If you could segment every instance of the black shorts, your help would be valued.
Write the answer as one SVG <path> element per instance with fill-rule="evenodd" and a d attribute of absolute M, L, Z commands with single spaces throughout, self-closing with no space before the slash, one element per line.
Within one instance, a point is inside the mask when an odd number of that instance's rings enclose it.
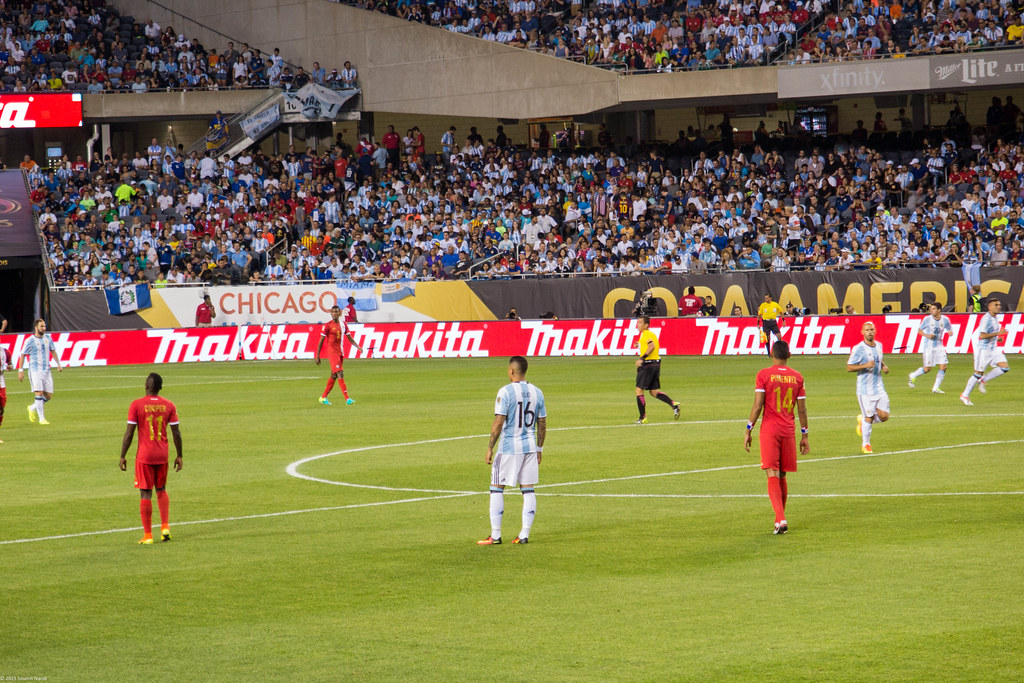
<path fill-rule="evenodd" d="M 778 324 L 777 319 L 762 320 L 762 330 L 766 335 L 770 333 L 775 334 L 776 338 L 781 339 L 781 333 Z"/>
<path fill-rule="evenodd" d="M 637 369 L 636 380 L 636 387 L 645 390 L 660 390 L 660 362 L 649 362 L 642 365 Z"/>

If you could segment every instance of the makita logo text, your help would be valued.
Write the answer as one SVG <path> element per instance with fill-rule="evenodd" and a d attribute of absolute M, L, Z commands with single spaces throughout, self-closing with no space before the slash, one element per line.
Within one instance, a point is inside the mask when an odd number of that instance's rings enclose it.
<path fill-rule="evenodd" d="M 473 329 L 465 330 L 465 325 L 458 323 L 416 323 L 411 326 L 404 324 L 394 326 L 365 324 L 349 326 L 354 338 L 364 350 L 362 354 L 350 349 L 353 357 L 406 358 L 453 358 L 486 357 L 490 355 L 483 347 L 483 339 L 487 323 L 470 323 Z"/>

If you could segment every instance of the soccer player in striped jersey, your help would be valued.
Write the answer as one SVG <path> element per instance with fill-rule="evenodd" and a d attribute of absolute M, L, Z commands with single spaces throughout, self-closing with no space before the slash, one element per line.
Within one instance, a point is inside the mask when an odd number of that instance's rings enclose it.
<path fill-rule="evenodd" d="M 860 410 L 857 423 L 856 431 L 862 438 L 862 453 L 873 453 L 870 441 L 873 423 L 888 421 L 890 414 L 889 401 L 882 378 L 882 374 L 888 374 L 889 369 L 883 360 L 883 350 L 880 343 L 875 341 L 876 331 L 875 326 L 869 321 L 862 326 L 863 341 L 854 347 L 847 363 L 847 371 L 857 373 L 856 392 Z"/>
<path fill-rule="evenodd" d="M 919 325 L 918 333 L 924 340 L 921 347 L 923 360 L 922 367 L 909 374 L 908 383 L 911 389 L 915 387 L 915 380 L 930 371 L 933 366 L 938 368 L 932 390 L 933 395 L 946 393 L 940 389 L 948 364 L 948 358 L 944 346 L 944 336 L 952 333 L 950 320 L 941 314 L 941 308 L 938 303 L 932 302 L 929 307 L 930 315 L 924 318 Z"/>
<path fill-rule="evenodd" d="M 1010 371 L 1004 352 L 998 347 L 1009 333 L 999 322 L 997 318 L 1001 310 L 1001 303 L 998 299 L 990 298 L 987 303 L 987 312 L 983 317 L 979 327 L 979 334 L 974 353 L 974 372 L 969 379 L 964 392 L 959 396 L 962 403 L 969 406 L 974 404 L 969 397 L 975 386 L 982 393 L 986 393 L 986 383 Z M 993 369 L 983 376 L 984 370 L 990 366 Z"/>
<path fill-rule="evenodd" d="M 809 454 L 808 425 L 803 378 L 800 373 L 788 367 L 790 352 L 789 345 L 783 341 L 776 341 L 772 348 L 773 365 L 763 369 L 757 374 L 755 385 L 755 397 L 746 428 L 744 447 L 749 453 L 752 440 L 752 431 L 763 409 L 764 415 L 759 438 L 762 469 L 766 472 L 768 493 L 775 515 L 774 535 L 784 534 L 789 530 L 784 510 L 789 492 L 785 474 L 797 471 L 797 451 L 794 426 L 794 410 L 799 416 L 801 425 L 800 454 Z"/>
<path fill-rule="evenodd" d="M 501 530 L 504 507 L 504 488 L 518 484 L 523 495 L 522 529 L 512 543 L 526 545 L 536 512 L 536 496 L 534 488 L 539 479 L 539 470 L 546 433 L 546 411 L 543 392 L 525 379 L 528 365 L 523 356 L 512 356 L 507 369 L 510 384 L 504 385 L 497 395 L 486 460 L 492 467 L 490 494 L 491 535 L 484 540 L 478 541 L 478 545 L 501 545 Z M 498 445 L 497 456 L 493 451 Z"/>
<path fill-rule="evenodd" d="M 59 373 L 62 369 L 52 338 L 46 332 L 46 322 L 41 319 L 36 319 L 33 324 L 34 333 L 26 342 L 21 354 L 18 375 L 19 381 L 23 381 L 25 368 L 28 367 L 31 388 L 35 395 L 34 402 L 28 406 L 28 415 L 30 422 L 38 422 L 42 425 L 50 424 L 45 418 L 44 406 L 53 396 L 53 381 L 49 363 L 52 356 Z"/>

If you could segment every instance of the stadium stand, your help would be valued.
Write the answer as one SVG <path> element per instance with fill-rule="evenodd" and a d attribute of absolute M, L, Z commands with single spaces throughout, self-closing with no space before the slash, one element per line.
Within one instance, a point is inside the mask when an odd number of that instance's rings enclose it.
<path fill-rule="evenodd" d="M 1010 4 L 994 2 L 875 2 L 823 3 L 818 0 L 757 1 L 685 1 L 604 0 L 586 6 L 579 0 L 516 0 L 488 2 L 436 3 L 423 0 L 340 0 L 359 7 L 481 38 L 603 67 L 635 72 L 722 68 L 779 63 L 794 64 L 930 54 L 958 53 L 1020 46 L 1024 28 L 1019 12 Z"/>
<path fill-rule="evenodd" d="M 122 91 L 142 93 L 152 90 L 270 87 L 298 88 L 310 81 L 336 89 L 356 86 L 357 74 L 350 64 L 328 71 L 315 62 L 309 71 L 285 62 L 278 49 L 266 55 L 244 43 L 237 46 L 229 40 L 220 53 L 174 31 L 173 27 L 162 27 L 151 20 L 140 22 L 129 16 L 121 16 L 113 8 L 80 0 L 50 2 L 8 3 L 0 11 L 0 62 L 3 66 L 0 78 L 0 92 L 73 91 L 95 93 Z"/>
<path fill-rule="evenodd" d="M 791 144 L 755 133 L 755 144 L 738 146 L 683 134 L 671 145 L 594 150 L 519 149 L 474 135 L 444 155 L 425 154 L 423 135 L 410 129 L 395 149 L 360 139 L 354 150 L 341 141 L 327 150 L 269 156 L 257 151 L 231 159 L 195 154 L 171 162 L 158 151 L 64 163 L 56 172 L 43 172 L 29 158 L 21 165 L 28 173 L 55 286 L 94 287 L 146 280 L 157 286 L 190 283 L 287 283 L 335 279 L 421 279 L 537 277 L 756 270 L 977 267 L 1024 262 L 1024 200 L 1019 189 L 1024 171 L 1024 148 L 1017 139 L 1018 108 L 1011 121 L 1013 138 L 987 138 L 983 128 L 959 145 L 959 129 L 912 132 L 913 148 L 874 146 L 859 133 L 834 139 L 807 139 Z"/>
<path fill-rule="evenodd" d="M 521 0 L 441 4 L 419 0 L 351 0 L 349 4 L 456 32 L 598 66 L 631 72 L 722 68 L 766 64 L 785 53 L 804 32 L 820 21 L 824 7 L 819 0 L 796 0 L 781 5 L 767 0 L 756 2 L 640 1 L 603 0 L 586 6 L 577 0 Z"/>

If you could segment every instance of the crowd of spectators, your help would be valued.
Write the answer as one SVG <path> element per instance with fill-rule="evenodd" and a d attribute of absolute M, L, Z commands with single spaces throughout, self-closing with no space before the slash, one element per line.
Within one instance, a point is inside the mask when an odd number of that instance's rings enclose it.
<path fill-rule="evenodd" d="M 310 81 L 337 89 L 356 86 L 358 75 L 350 63 L 329 72 L 315 62 L 310 71 L 287 64 L 276 47 L 270 55 L 243 43 L 237 47 L 232 41 L 220 52 L 152 21 L 138 22 L 128 16 L 122 16 L 104 3 L 87 0 L 36 0 L 32 2 L 8 2 L 0 7 L 0 92 L 73 91 L 95 93 L 114 91 L 146 92 L 151 90 L 268 87 L 297 88 Z"/>
<path fill-rule="evenodd" d="M 578 0 L 491 0 L 439 3 L 428 0 L 347 0 L 359 7 L 485 39 L 595 65 L 634 71 L 700 69 L 766 64 L 772 55 L 795 45 L 802 28 L 808 28 L 824 10 L 821 0 L 765 0 L 741 2 L 737 0 L 600 0 L 586 5 Z"/>
<path fill-rule="evenodd" d="M 815 0 L 601 0 L 586 4 L 579 0 L 474 0 L 442 3 L 431 0 L 343 0 L 363 8 L 485 39 L 599 66 L 635 71 L 668 71 L 766 64 L 779 57 L 790 64 L 926 54 L 962 53 L 980 49 L 1021 46 L 1024 35 L 1024 22 L 1014 4 L 995 0 L 940 0 L 826 2 Z"/>
<path fill-rule="evenodd" d="M 817 270 L 962 267 L 977 276 L 977 267 L 1024 263 L 1024 151 L 1015 122 L 1011 135 L 960 145 L 951 132 L 928 132 L 921 151 L 882 153 L 847 135 L 826 146 L 781 153 L 768 142 L 736 148 L 682 132 L 672 144 L 562 151 L 511 147 L 502 131 L 486 142 L 475 129 L 441 155 L 425 154 L 423 134 L 413 128 L 402 137 L 390 127 L 378 146 L 363 136 L 353 148 L 340 137 L 328 149 L 270 155 L 249 151 L 234 159 L 182 154 L 154 143 L 145 151 L 68 161 L 56 172 L 42 172 L 30 158 L 24 161 L 54 283 L 60 286 L 107 286 L 145 280 L 154 284 L 350 280 L 489 278 L 809 269 Z"/>
<path fill-rule="evenodd" d="M 902 3 L 865 3 L 859 0 L 845 6 L 843 12 L 829 14 L 817 29 L 806 32 L 789 56 L 789 63 L 823 62 L 885 57 L 898 57 L 928 54 L 966 53 L 975 50 L 1022 46 L 1024 26 L 1020 12 L 1013 4 L 987 0 L 953 2 L 948 0 Z"/>

